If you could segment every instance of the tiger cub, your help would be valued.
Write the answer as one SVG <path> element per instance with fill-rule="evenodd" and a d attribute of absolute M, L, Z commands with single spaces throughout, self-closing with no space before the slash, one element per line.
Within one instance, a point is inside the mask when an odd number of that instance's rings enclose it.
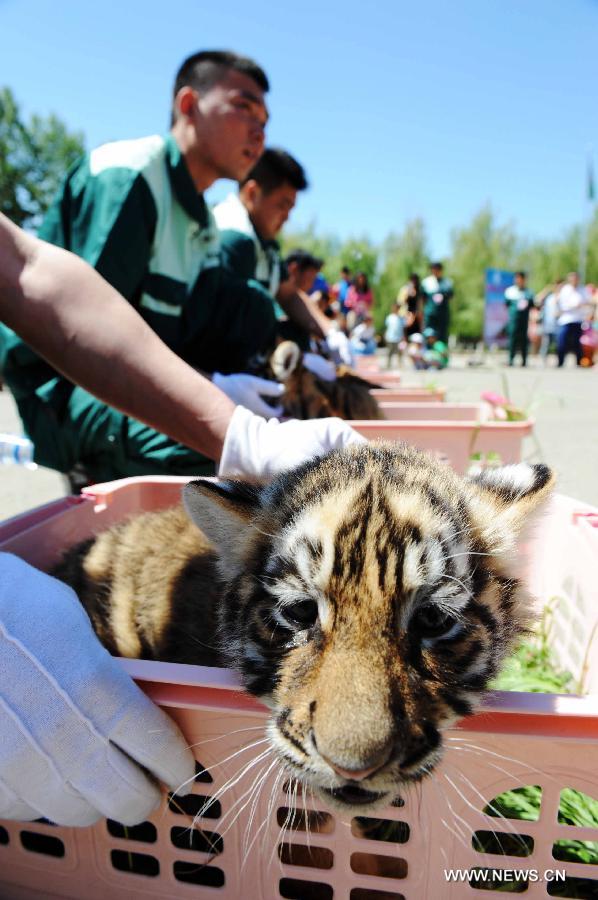
<path fill-rule="evenodd" d="M 378 420 L 384 417 L 374 396 L 370 393 L 371 389 L 379 386 L 362 378 L 352 369 L 345 365 L 336 366 L 335 380 L 327 380 L 316 375 L 305 366 L 300 348 L 293 341 L 282 341 L 270 357 L 266 369 L 260 373 L 283 383 L 286 391 L 280 399 L 286 416 L 302 420 L 336 416 L 346 420 Z M 335 369 L 332 363 L 322 360 L 324 365 Z"/>
<path fill-rule="evenodd" d="M 360 444 L 305 463 L 261 488 L 237 482 L 198 480 L 185 486 L 183 507 L 139 516 L 70 551 L 57 574 L 76 588 L 102 641 L 117 654 L 236 668 L 247 689 L 272 708 L 267 733 L 285 768 L 346 814 L 375 808 L 395 799 L 403 783 L 420 781 L 442 757 L 442 730 L 472 709 L 529 622 L 530 596 L 516 575 L 514 559 L 517 536 L 528 516 L 549 494 L 554 477 L 546 466 L 521 464 L 488 470 L 465 480 L 431 456 L 404 444 Z"/>

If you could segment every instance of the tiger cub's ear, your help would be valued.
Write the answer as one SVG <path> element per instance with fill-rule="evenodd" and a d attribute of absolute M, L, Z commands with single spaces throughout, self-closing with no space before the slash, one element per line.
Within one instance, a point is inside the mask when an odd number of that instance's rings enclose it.
<path fill-rule="evenodd" d="M 248 526 L 252 516 L 259 506 L 259 488 L 244 482 L 228 480 L 218 481 L 206 478 L 188 483 L 183 489 L 183 503 L 189 517 L 208 538 L 217 550 L 222 561 L 225 574 L 235 574 L 241 567 L 242 551 L 249 533 Z"/>
<path fill-rule="evenodd" d="M 542 464 L 519 463 L 479 471 L 469 476 L 466 481 L 472 489 L 470 496 L 473 501 L 473 512 L 485 540 L 496 548 L 495 553 L 509 553 L 513 548 L 515 538 L 529 520 L 532 513 L 537 512 L 550 495 L 555 484 L 555 475 L 550 468 Z"/>

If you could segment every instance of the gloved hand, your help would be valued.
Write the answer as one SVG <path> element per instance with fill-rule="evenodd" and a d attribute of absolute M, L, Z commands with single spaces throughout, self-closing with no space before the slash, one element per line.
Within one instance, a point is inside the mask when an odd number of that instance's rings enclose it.
<path fill-rule="evenodd" d="M 336 380 L 336 366 L 330 361 L 325 359 L 317 353 L 305 352 L 302 357 L 303 365 L 313 374 L 317 376 L 320 380 L 331 382 Z"/>
<path fill-rule="evenodd" d="M 313 457 L 322 455 L 333 449 L 340 449 L 351 443 L 362 443 L 365 439 L 339 418 L 327 418 L 305 421 L 290 420 L 282 423 L 275 419 L 267 421 L 238 406 L 232 417 L 226 434 L 218 471 L 220 477 L 243 478 L 256 482 L 264 482 L 280 472 L 293 467 Z"/>
<path fill-rule="evenodd" d="M 61 825 L 90 825 L 104 815 L 129 826 L 143 821 L 160 802 L 160 790 L 151 775 L 176 790 L 185 785 L 188 793 L 193 782 L 194 759 L 176 725 L 140 690 L 96 638 L 85 611 L 70 588 L 8 553 L 0 553 L 0 818 L 28 820 L 45 817 Z"/>
<path fill-rule="evenodd" d="M 284 386 L 278 383 L 246 374 L 236 374 L 224 375 L 217 372 L 212 375 L 212 382 L 220 389 L 235 403 L 265 418 L 280 417 L 283 413 L 283 406 L 271 406 L 263 400 L 263 397 L 280 398 L 285 390 Z"/>
<path fill-rule="evenodd" d="M 353 356 L 347 336 L 341 330 L 332 330 L 326 335 L 325 342 L 327 347 L 331 354 L 332 359 L 336 364 L 343 363 L 352 367 L 353 364 Z"/>

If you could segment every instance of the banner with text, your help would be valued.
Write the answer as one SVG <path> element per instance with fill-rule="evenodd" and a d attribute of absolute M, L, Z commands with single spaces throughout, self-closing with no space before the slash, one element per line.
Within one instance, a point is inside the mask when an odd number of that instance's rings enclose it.
<path fill-rule="evenodd" d="M 504 300 L 505 289 L 514 283 L 514 272 L 490 268 L 485 271 L 485 303 L 484 326 L 484 343 L 488 346 L 496 345 L 500 347 L 506 346 L 507 340 L 507 332 L 508 312 Z"/>

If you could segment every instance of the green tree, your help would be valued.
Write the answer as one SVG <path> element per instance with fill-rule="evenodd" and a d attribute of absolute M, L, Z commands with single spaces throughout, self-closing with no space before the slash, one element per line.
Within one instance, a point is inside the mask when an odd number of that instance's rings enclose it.
<path fill-rule="evenodd" d="M 564 277 L 568 272 L 578 270 L 580 263 L 580 249 L 582 241 L 582 231 L 580 226 L 572 226 L 558 239 L 531 241 L 523 247 L 517 259 L 517 267 L 529 271 L 532 288 L 536 291 L 560 278 Z M 598 210 L 594 210 L 593 216 L 587 226 L 587 253 L 586 280 L 595 284 L 598 279 Z"/>
<path fill-rule="evenodd" d="M 62 121 L 53 115 L 43 118 L 34 114 L 25 124 L 13 94 L 9 88 L 1 88 L 0 93 L 0 211 L 4 213 L 18 225 L 34 229 L 38 226 L 68 168 L 84 151 L 84 142 L 82 133 L 70 133 Z"/>
<path fill-rule="evenodd" d="M 292 249 L 302 248 L 325 261 L 324 271 L 327 272 L 330 262 L 337 260 L 340 252 L 341 242 L 339 238 L 333 235 L 316 233 L 316 224 L 312 221 L 309 225 L 301 229 L 285 229 L 280 238 L 281 250 L 283 256 L 287 255 Z"/>
<path fill-rule="evenodd" d="M 588 229 L 587 244 L 588 248 L 586 274 L 586 281 L 594 284 L 598 284 L 598 209 L 594 209 L 593 216 Z"/>
<path fill-rule="evenodd" d="M 335 272 L 331 275 L 336 281 L 340 273 L 340 266 L 347 266 L 354 276 L 358 272 L 363 272 L 367 277 L 371 288 L 375 290 L 376 286 L 376 275 L 379 251 L 369 238 L 364 236 L 360 238 L 350 238 L 343 243 L 340 249 L 338 264 Z"/>

